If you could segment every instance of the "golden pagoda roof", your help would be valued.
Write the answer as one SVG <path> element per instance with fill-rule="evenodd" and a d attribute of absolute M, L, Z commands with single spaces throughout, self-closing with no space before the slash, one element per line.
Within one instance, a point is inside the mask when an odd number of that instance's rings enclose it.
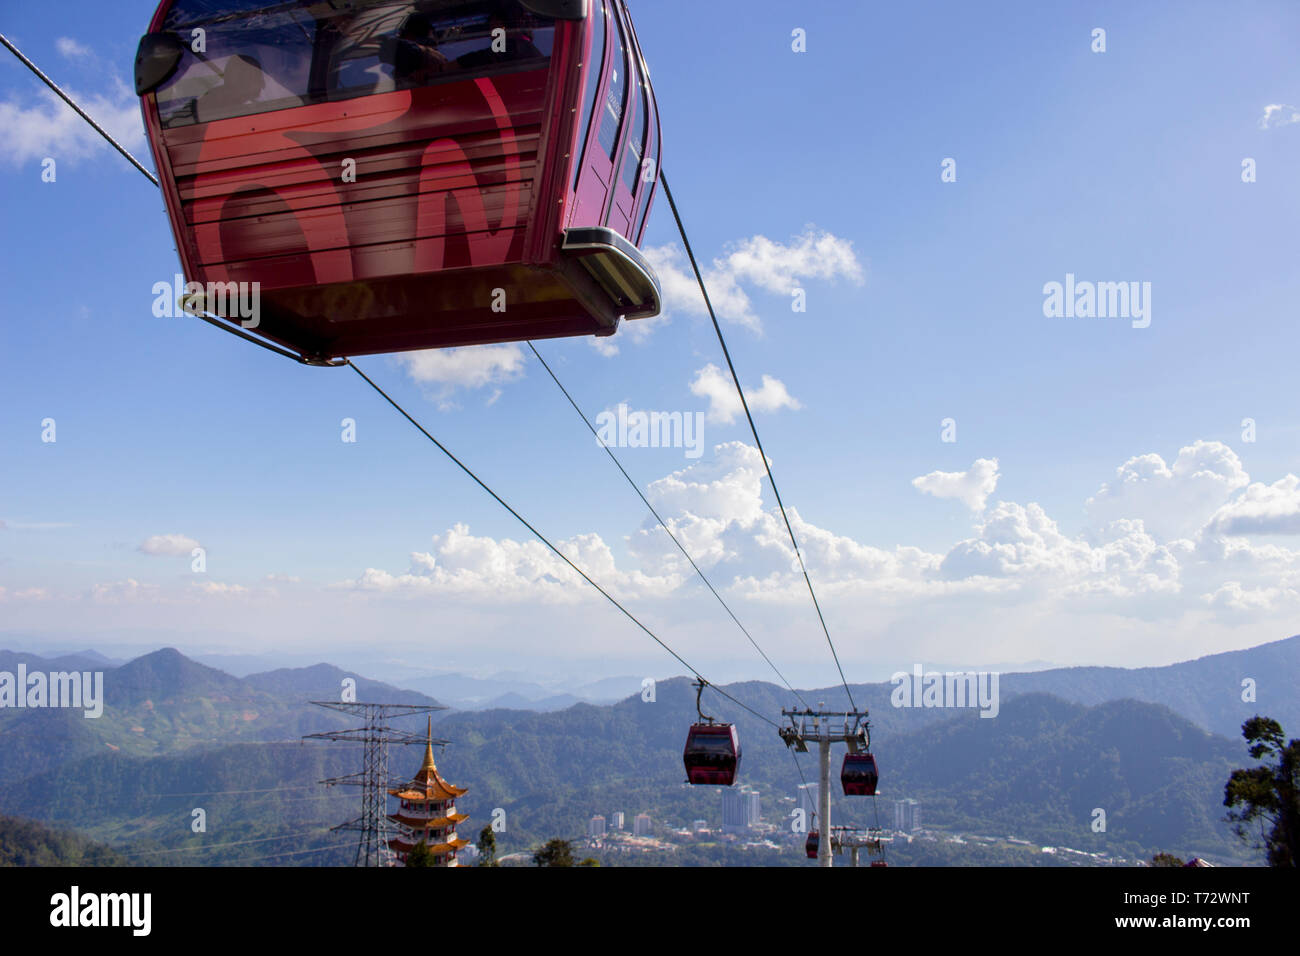
<path fill-rule="evenodd" d="M 454 813 L 436 818 L 425 818 L 408 816 L 400 813 L 390 814 L 389 819 L 415 829 L 441 828 L 461 823 L 469 819 L 469 815 L 460 813 Z"/>
<path fill-rule="evenodd" d="M 428 845 L 428 849 L 435 854 L 445 854 L 453 850 L 459 850 L 470 845 L 470 841 L 457 837 L 447 842 Z M 390 848 L 404 853 L 408 853 L 419 844 L 398 838 L 389 841 Z"/>
<path fill-rule="evenodd" d="M 428 740 L 424 759 L 414 778 L 406 787 L 390 789 L 389 794 L 404 800 L 449 800 L 464 795 L 469 790 L 451 784 L 441 777 L 436 766 L 433 753 L 431 720 L 430 716 L 428 727 Z"/>

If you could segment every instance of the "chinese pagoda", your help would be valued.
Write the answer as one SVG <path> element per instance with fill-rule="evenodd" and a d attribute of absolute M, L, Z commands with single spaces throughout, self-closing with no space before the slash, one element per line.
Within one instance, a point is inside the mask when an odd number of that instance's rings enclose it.
<path fill-rule="evenodd" d="M 457 866 L 456 853 L 470 842 L 456 836 L 456 825 L 468 819 L 468 815 L 455 812 L 455 800 L 466 793 L 467 789 L 454 786 L 443 779 L 436 768 L 433 754 L 431 717 L 426 751 L 423 762 L 412 781 L 400 788 L 391 789 L 387 792 L 400 800 L 399 811 L 388 818 L 401 826 L 403 834 L 389 841 L 389 847 L 396 853 L 399 863 L 404 865 L 409 852 L 422 841 L 427 844 L 434 865 L 452 867 Z"/>

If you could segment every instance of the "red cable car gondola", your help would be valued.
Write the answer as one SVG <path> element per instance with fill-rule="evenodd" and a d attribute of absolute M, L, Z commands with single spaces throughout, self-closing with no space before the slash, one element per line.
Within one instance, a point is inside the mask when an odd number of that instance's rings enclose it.
<path fill-rule="evenodd" d="M 875 796 L 879 778 L 875 757 L 869 753 L 850 753 L 845 754 L 841 774 L 842 789 L 845 795 L 858 795 Z"/>
<path fill-rule="evenodd" d="M 813 830 L 808 832 L 805 845 L 806 856 L 811 859 L 817 859 L 819 854 L 819 843 L 820 845 L 819 831 Z"/>
<path fill-rule="evenodd" d="M 650 317 L 660 312 L 659 280 L 638 248 L 659 174 L 659 119 L 644 60 L 622 0 L 162 0 L 136 58 L 136 86 L 188 290 L 205 289 L 197 310 L 236 323 L 314 363 L 371 353 L 614 332 L 620 318 Z M 237 291 L 257 298 L 256 319 L 229 305 Z"/>
<path fill-rule="evenodd" d="M 715 722 L 713 718 L 703 715 L 699 700 L 706 682 L 701 679 L 696 682 L 698 723 L 691 726 L 683 753 L 683 760 L 689 783 L 695 785 L 716 785 L 731 786 L 734 782 L 741 758 L 741 748 L 737 730 L 733 724 Z"/>
<path fill-rule="evenodd" d="M 735 726 L 731 724 L 698 723 L 691 726 L 685 747 L 683 757 L 689 783 L 699 785 L 733 785 L 740 761 L 741 749 Z"/>

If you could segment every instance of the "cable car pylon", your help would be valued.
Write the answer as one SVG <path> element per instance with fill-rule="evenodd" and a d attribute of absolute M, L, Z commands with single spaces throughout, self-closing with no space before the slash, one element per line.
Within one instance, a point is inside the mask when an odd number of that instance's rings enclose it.
<path fill-rule="evenodd" d="M 809 743 L 817 744 L 819 753 L 818 830 L 827 837 L 816 841 L 816 852 L 819 867 L 833 867 L 830 786 L 830 759 L 832 743 L 845 743 L 852 754 L 869 747 L 869 735 L 868 712 L 865 708 L 848 711 L 825 711 L 823 702 L 819 702 L 818 709 L 782 709 L 782 715 L 789 719 L 789 726 L 778 727 L 778 733 L 784 743 L 797 752 L 807 752 Z"/>

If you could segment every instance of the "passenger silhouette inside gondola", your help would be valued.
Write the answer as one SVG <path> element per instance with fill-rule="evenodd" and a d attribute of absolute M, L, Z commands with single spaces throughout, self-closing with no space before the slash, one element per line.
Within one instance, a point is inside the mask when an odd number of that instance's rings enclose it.
<path fill-rule="evenodd" d="M 265 79 L 261 65 L 256 58 L 238 53 L 228 59 L 222 72 L 222 83 L 201 95 L 195 105 L 197 120 L 202 123 L 238 115 L 244 112 L 242 108 L 259 100 L 265 85 Z"/>
<path fill-rule="evenodd" d="M 484 46 L 459 57 L 456 62 L 463 69 L 477 69 L 505 62 L 531 59 L 545 56 L 532 41 L 530 33 L 520 29 L 512 29 L 505 8 L 497 7 L 489 16 Z M 504 50 L 496 50 L 498 31 L 505 37 Z"/>
<path fill-rule="evenodd" d="M 399 29 L 392 48 L 392 60 L 395 79 L 399 88 L 424 85 L 447 70 L 456 68 L 455 62 L 439 51 L 437 37 L 432 22 L 425 14 L 415 13 L 406 18 Z"/>

